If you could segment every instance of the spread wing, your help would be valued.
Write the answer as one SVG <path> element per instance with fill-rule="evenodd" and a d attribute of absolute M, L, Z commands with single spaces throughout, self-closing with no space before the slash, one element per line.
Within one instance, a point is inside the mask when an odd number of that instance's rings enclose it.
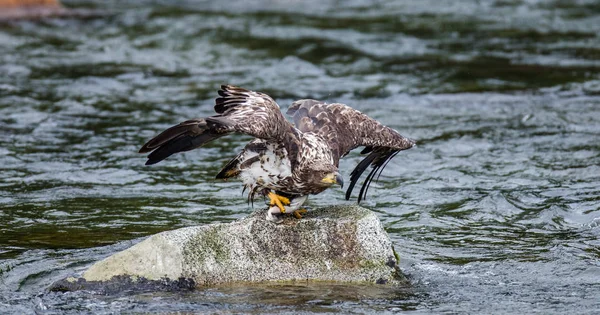
<path fill-rule="evenodd" d="M 286 147 L 292 168 L 296 167 L 298 153 L 300 149 L 300 138 L 298 130 L 286 119 L 281 111 L 279 106 L 271 97 L 264 93 L 252 91 L 229 85 L 222 85 L 218 92 L 221 97 L 217 98 L 214 108 L 218 115 L 212 116 L 205 120 L 229 126 L 237 132 L 244 133 L 259 138 L 283 144 Z"/>
<path fill-rule="evenodd" d="M 149 141 L 140 149 L 140 153 L 152 152 L 148 157 L 147 165 L 157 163 L 177 152 L 188 151 L 202 146 L 211 141 L 231 133 L 237 132 L 247 134 L 259 138 L 286 144 L 288 152 L 298 152 L 296 129 L 284 117 L 277 103 L 268 95 L 229 85 L 222 85 L 218 92 L 220 97 L 216 99 L 214 108 L 217 114 L 206 118 L 200 118 L 186 121 L 168 129 Z M 290 154 L 291 158 L 297 155 Z"/>
<path fill-rule="evenodd" d="M 271 139 L 283 140 L 286 136 L 287 132 L 293 127 L 285 118 L 282 113 L 278 104 L 269 96 L 263 93 L 252 91 L 229 85 L 222 85 L 218 92 L 220 97 L 215 100 L 216 104 L 214 108 L 217 114 L 206 119 L 208 121 L 213 121 L 231 127 L 234 131 L 250 135 L 259 138 L 268 140 Z"/>
<path fill-rule="evenodd" d="M 365 198 L 368 189 L 375 175 L 383 170 L 387 164 L 399 151 L 411 148 L 415 145 L 414 141 L 404 137 L 397 132 L 362 113 L 346 105 L 337 103 L 329 104 L 314 100 L 300 100 L 295 102 L 289 107 L 287 114 L 292 116 L 296 127 L 303 132 L 312 132 L 321 136 L 327 141 L 332 151 L 336 165 L 339 163 L 339 159 L 347 154 L 352 150 L 360 146 L 366 147 L 360 154 L 368 154 L 354 169 L 351 174 L 351 181 L 346 193 L 346 200 L 350 197 L 351 193 L 359 178 L 369 165 L 373 167 L 362 185 L 358 198 L 358 202 Z"/>

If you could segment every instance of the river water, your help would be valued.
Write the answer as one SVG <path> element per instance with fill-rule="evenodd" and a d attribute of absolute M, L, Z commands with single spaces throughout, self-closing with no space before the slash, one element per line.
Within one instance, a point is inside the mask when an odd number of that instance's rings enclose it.
<path fill-rule="evenodd" d="M 422 314 L 500 313 L 591 314 L 600 312 L 600 8 L 597 1 L 498 0 L 462 1 L 287 1 L 186 1 L 63 1 L 71 8 L 99 10 L 99 14 L 87 17 L 0 22 L 0 314 L 52 313 L 193 312 L 233 313 L 412 312 Z M 177 155 L 153 167 L 144 166 L 145 157 L 136 153 L 142 144 L 164 128 L 189 118 L 211 115 L 217 88 L 224 82 L 270 93 L 284 109 L 295 99 L 312 98 L 349 104 L 418 141 L 418 146 L 395 157 L 362 204 L 379 215 L 401 258 L 401 267 L 414 285 L 408 290 L 399 291 L 368 287 L 311 285 L 208 288 L 191 292 L 133 292 L 107 296 L 88 292 L 56 293 L 46 291 L 53 282 L 84 271 L 90 264 L 134 244 L 148 235 L 185 226 L 232 221 L 251 213 L 238 182 L 218 182 L 212 178 L 249 138 L 230 136 L 199 150 Z M 356 202 L 356 196 L 345 202 L 341 189 L 332 189 L 310 199 L 312 207 Z M 355 151 L 340 164 L 346 179 L 361 156 Z"/>

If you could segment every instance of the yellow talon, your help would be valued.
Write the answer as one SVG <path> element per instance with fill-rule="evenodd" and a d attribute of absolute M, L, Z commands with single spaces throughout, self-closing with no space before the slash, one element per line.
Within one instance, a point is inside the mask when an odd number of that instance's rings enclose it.
<path fill-rule="evenodd" d="M 307 210 L 305 209 L 299 209 L 293 212 L 294 217 L 298 218 L 296 219 L 301 219 L 303 214 L 307 213 Z"/>
<path fill-rule="evenodd" d="M 290 203 L 290 199 L 283 196 L 278 195 L 274 192 L 270 192 L 269 191 L 268 196 L 270 199 L 269 205 L 271 206 L 275 205 L 280 209 L 281 213 L 286 213 L 286 211 L 284 205 L 289 205 Z"/>
<path fill-rule="evenodd" d="M 291 202 L 289 198 L 279 195 L 276 195 L 283 205 L 290 205 Z"/>

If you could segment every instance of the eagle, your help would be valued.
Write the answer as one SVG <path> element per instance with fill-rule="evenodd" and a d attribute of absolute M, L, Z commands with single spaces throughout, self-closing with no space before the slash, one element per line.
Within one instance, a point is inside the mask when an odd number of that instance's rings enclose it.
<path fill-rule="evenodd" d="M 370 185 L 375 176 L 379 176 L 389 161 L 399 152 L 413 147 L 415 142 L 353 108 L 340 103 L 329 104 L 318 100 L 304 99 L 293 102 L 287 111 L 293 122 L 287 120 L 276 102 L 267 94 L 229 85 L 222 85 L 215 102 L 215 115 L 204 118 L 190 119 L 167 129 L 144 144 L 138 153 L 149 153 L 146 165 L 156 164 L 175 153 L 192 150 L 227 135 L 239 133 L 255 137 L 216 175 L 217 179 L 239 178 L 248 192 L 248 202 L 253 201 L 257 194 L 267 197 L 270 205 L 265 218 L 270 221 L 282 222 L 281 214 L 291 213 L 299 220 L 307 210 L 302 207 L 310 194 L 318 194 L 336 184 L 343 188 L 343 178 L 339 171 L 339 161 L 353 149 L 364 146 L 361 154 L 366 154 L 350 174 L 350 183 L 344 196 L 348 200 L 358 180 L 368 167 L 372 167 L 361 187 L 358 197 L 358 203 L 365 198 Z"/>

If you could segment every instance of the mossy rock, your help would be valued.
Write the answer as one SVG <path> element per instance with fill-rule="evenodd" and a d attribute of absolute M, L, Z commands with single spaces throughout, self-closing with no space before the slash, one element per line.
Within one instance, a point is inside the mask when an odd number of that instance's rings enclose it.
<path fill-rule="evenodd" d="M 93 265 L 78 279 L 79 283 L 109 281 L 112 277 L 157 281 L 189 279 L 197 286 L 273 281 L 277 282 L 312 281 L 328 281 L 352 283 L 405 284 L 406 280 L 400 273 L 392 244 L 379 219 L 372 211 L 358 206 L 335 206 L 311 210 L 300 220 L 291 217 L 285 218 L 281 225 L 265 220 L 265 210 L 256 211 L 247 217 L 233 222 L 183 228 L 154 235 L 128 249 L 107 258 Z"/>

